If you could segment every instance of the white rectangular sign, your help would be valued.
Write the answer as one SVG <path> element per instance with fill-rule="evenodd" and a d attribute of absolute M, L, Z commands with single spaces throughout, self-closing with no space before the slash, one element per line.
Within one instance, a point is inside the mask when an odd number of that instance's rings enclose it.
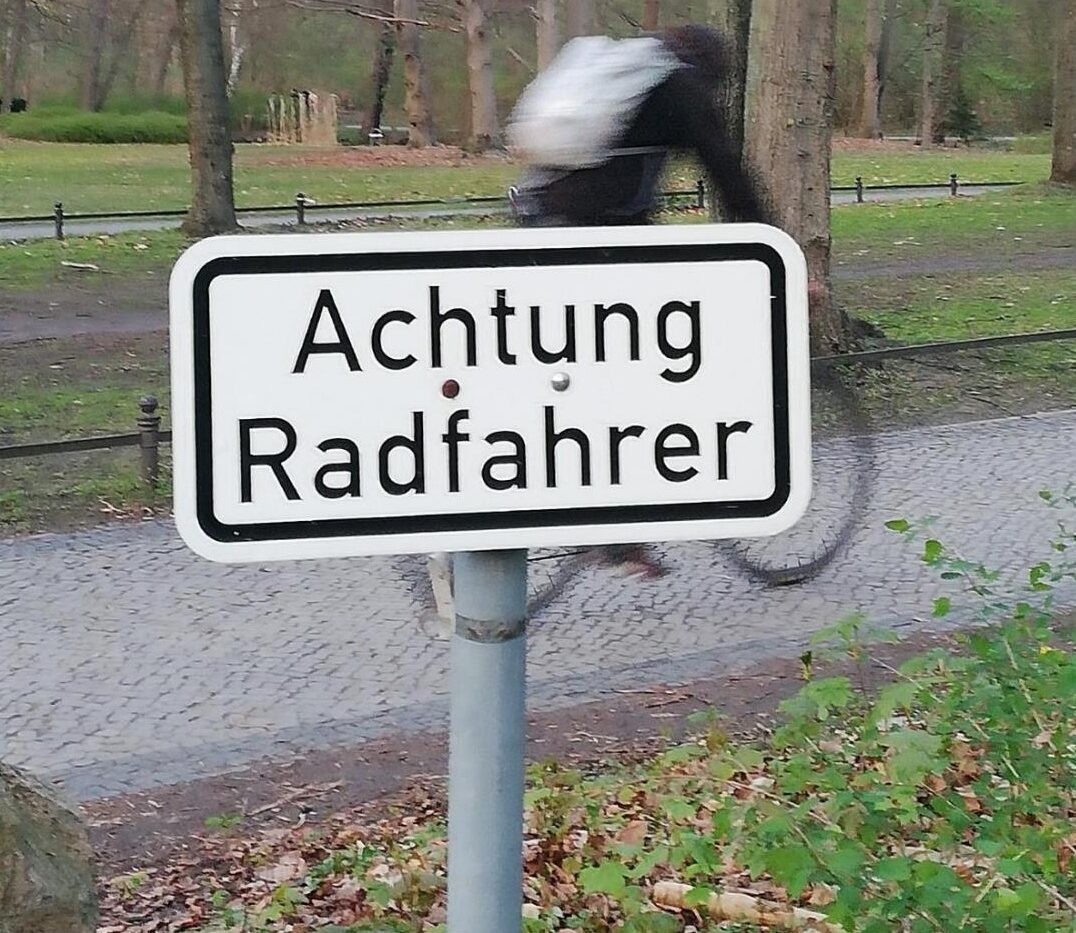
<path fill-rule="evenodd" d="M 785 233 L 760 225 L 707 225 L 466 232 L 222 237 L 199 242 L 178 261 L 171 280 L 172 398 L 176 521 L 187 544 L 210 560 L 236 561 L 769 535 L 788 528 L 804 513 L 810 493 L 810 415 L 806 268 L 802 253 Z"/>

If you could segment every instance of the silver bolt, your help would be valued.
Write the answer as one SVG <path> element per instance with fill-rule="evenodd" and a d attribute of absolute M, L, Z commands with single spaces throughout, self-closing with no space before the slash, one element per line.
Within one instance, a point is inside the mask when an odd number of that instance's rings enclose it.
<path fill-rule="evenodd" d="M 558 392 L 564 392 L 570 385 L 571 380 L 569 375 L 566 373 L 557 373 L 552 377 L 551 384 L 553 389 Z"/>

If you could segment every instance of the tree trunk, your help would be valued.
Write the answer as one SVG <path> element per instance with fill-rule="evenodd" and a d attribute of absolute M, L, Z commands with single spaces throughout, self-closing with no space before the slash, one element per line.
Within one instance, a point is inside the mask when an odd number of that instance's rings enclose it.
<path fill-rule="evenodd" d="M 168 73 L 179 37 L 179 24 L 172 24 L 160 46 L 160 51 L 157 68 L 153 85 L 155 96 L 159 97 L 163 96 Z"/>
<path fill-rule="evenodd" d="M 880 65 L 883 25 L 883 0 L 867 0 L 866 13 L 866 30 L 863 60 L 863 90 L 857 127 L 857 135 L 862 138 L 871 139 L 878 139 L 881 135 L 879 112 L 880 86 L 881 82 Z"/>
<path fill-rule="evenodd" d="M 488 16 L 489 0 L 464 0 L 464 18 L 467 37 L 467 63 L 471 105 L 471 132 L 469 145 L 472 150 L 482 152 L 499 146 L 499 140 L 492 58 L 492 46 L 488 30 Z"/>
<path fill-rule="evenodd" d="M 880 40 L 878 60 L 878 78 L 876 108 L 879 124 L 879 135 L 881 135 L 881 123 L 885 93 L 887 87 L 889 70 L 893 44 L 894 26 L 897 10 L 897 0 L 885 0 L 885 9 Z"/>
<path fill-rule="evenodd" d="M 6 9 L 9 18 L 2 25 L 7 28 L 0 29 L 0 41 L 4 42 L 2 72 L 0 72 L 0 110 L 5 100 L 9 107 L 12 100 L 20 95 L 17 87 L 27 35 L 29 12 L 27 0 L 11 0 Z"/>
<path fill-rule="evenodd" d="M 110 14 L 110 0 L 92 0 L 88 11 L 86 55 L 80 92 L 81 102 L 84 109 L 96 111 L 101 107 L 101 88 Z"/>
<path fill-rule="evenodd" d="M 93 111 L 100 111 L 111 91 L 121 67 L 127 60 L 129 50 L 140 20 L 146 8 L 146 3 L 140 2 L 134 6 L 126 23 L 122 25 L 121 30 L 113 35 L 111 45 L 111 57 L 107 68 L 102 68 L 103 73 L 99 80 L 92 106 Z"/>
<path fill-rule="evenodd" d="M 240 29 L 243 10 L 242 0 L 232 0 L 227 4 L 228 22 L 228 75 L 226 85 L 227 94 L 230 98 L 236 89 L 246 54 L 247 48 L 240 34 Z"/>
<path fill-rule="evenodd" d="M 421 54 L 421 39 L 420 28 L 415 22 L 418 18 L 418 0 L 395 0 L 395 13 L 398 23 L 398 42 L 404 57 L 405 106 L 410 128 L 409 147 L 420 148 L 435 145 L 435 133 L 427 85 L 427 79 Z"/>
<path fill-rule="evenodd" d="M 234 229 L 237 225 L 235 216 L 232 166 L 233 150 L 231 137 L 219 0 L 177 0 L 181 50 L 188 116 L 189 151 L 192 170 L 192 201 L 183 229 L 191 236 L 206 236 Z"/>
<path fill-rule="evenodd" d="M 363 129 L 366 138 L 381 125 L 383 118 L 385 96 L 391 75 L 392 65 L 396 48 L 396 29 L 391 22 L 385 21 L 380 26 L 371 82 L 370 105 L 367 111 Z M 377 8 L 378 13 L 390 18 L 394 11 L 389 3 L 382 3 Z"/>
<path fill-rule="evenodd" d="M 569 38 L 592 35 L 594 31 L 594 0 L 568 0 L 566 12 L 566 33 Z"/>
<path fill-rule="evenodd" d="M 559 49 L 559 34 L 557 18 L 557 5 L 556 0 L 537 0 L 536 5 L 538 70 L 544 70 L 550 63 L 556 55 Z"/>
<path fill-rule="evenodd" d="M 725 30 L 729 41 L 731 58 L 723 104 L 724 116 L 731 147 L 743 158 L 745 110 L 752 14 L 752 0 L 727 0 L 725 7 Z"/>
<path fill-rule="evenodd" d="M 642 26 L 645 31 L 650 32 L 655 32 L 659 29 L 660 21 L 660 0 L 645 0 Z"/>
<path fill-rule="evenodd" d="M 1053 117 L 1053 149 L 1051 181 L 1076 186 L 1076 0 L 1058 0 L 1059 5 L 1055 73 Z"/>
<path fill-rule="evenodd" d="M 920 144 L 925 148 L 934 144 L 939 123 L 940 95 L 944 46 L 948 9 L 948 0 L 931 0 L 930 12 L 926 28 L 923 56 L 919 130 Z"/>
<path fill-rule="evenodd" d="M 812 344 L 816 352 L 828 352 L 845 347 L 849 343 L 845 319 L 835 305 L 830 292 L 830 160 L 835 99 L 835 46 L 836 0 L 754 0 L 751 56 L 757 62 L 748 110 L 751 128 L 746 139 L 747 162 L 757 172 L 777 223 L 802 246 L 808 263 Z"/>
<path fill-rule="evenodd" d="M 946 19 L 943 48 L 941 79 L 941 86 L 938 92 L 933 138 L 934 144 L 943 144 L 945 140 L 946 125 L 951 107 L 958 93 L 962 80 L 962 69 L 966 32 L 963 15 L 959 7 L 955 6 L 949 9 Z"/>

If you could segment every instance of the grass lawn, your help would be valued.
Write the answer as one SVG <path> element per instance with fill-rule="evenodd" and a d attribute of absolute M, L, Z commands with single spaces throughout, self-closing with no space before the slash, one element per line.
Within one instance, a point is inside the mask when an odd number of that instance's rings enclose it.
<path fill-rule="evenodd" d="M 1020 268 L 1020 255 L 1057 255 L 1055 248 L 1076 245 L 1076 197 L 1042 188 L 977 198 L 839 207 L 833 213 L 835 256 L 841 270 L 873 263 L 879 273 L 836 279 L 837 297 L 852 313 L 881 327 L 893 342 L 911 343 L 1070 327 L 1076 325 L 1076 271 L 1058 264 L 1030 270 Z M 167 425 L 168 389 L 166 341 L 162 333 L 130 337 L 65 339 L 0 347 L 0 445 L 134 430 L 138 398 L 148 392 L 159 396 Z M 888 364 L 864 375 L 866 395 L 878 424 L 925 422 L 1076 405 L 1076 341 L 1061 341 L 1027 347 Z M 20 295 L 67 293 L 74 281 L 87 286 L 90 300 L 144 288 L 148 272 L 158 281 L 187 243 L 177 231 L 0 245 L 0 299 L 17 308 Z M 136 510 L 163 500 L 145 496 L 138 485 L 135 450 L 96 457 L 44 458 L 0 464 L 0 530 L 67 527 L 96 520 L 113 508 Z M 449 230 L 481 225 L 479 219 L 411 221 L 405 225 Z M 944 257 L 981 263 L 969 271 L 932 271 L 930 264 Z M 77 272 L 59 264 L 64 261 L 95 263 L 100 273 Z M 667 215 L 669 221 L 700 220 L 699 216 Z"/>
<path fill-rule="evenodd" d="M 50 214 L 56 201 L 62 201 L 69 212 L 183 208 L 190 197 L 186 147 L 162 145 L 87 145 L 27 142 L 0 138 L 0 216 Z M 290 204 L 299 190 L 321 202 L 500 195 L 518 175 L 518 167 L 500 159 L 464 159 L 457 164 L 424 166 L 406 165 L 370 166 L 368 150 L 324 150 L 247 144 L 236 148 L 236 201 L 241 206 Z M 833 184 L 850 186 L 859 174 L 867 184 L 941 183 L 954 171 L 965 181 L 1043 181 L 1049 174 L 1049 155 L 970 149 L 921 152 L 912 149 L 834 153 Z"/>

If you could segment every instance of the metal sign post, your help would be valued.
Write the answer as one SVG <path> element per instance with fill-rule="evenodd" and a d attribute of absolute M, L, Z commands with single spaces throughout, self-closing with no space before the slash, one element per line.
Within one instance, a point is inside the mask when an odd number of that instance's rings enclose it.
<path fill-rule="evenodd" d="M 522 928 L 522 869 L 525 719 L 526 591 L 526 550 L 462 553 L 455 557 L 456 618 L 451 657 L 449 796 L 448 924 L 450 933 L 509 933 Z"/>

